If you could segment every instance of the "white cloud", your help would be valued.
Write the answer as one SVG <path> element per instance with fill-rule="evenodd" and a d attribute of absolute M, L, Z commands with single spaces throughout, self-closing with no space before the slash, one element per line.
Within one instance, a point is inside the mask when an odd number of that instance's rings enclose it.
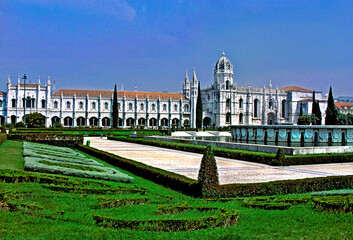
<path fill-rule="evenodd" d="M 126 0 L 22 0 L 19 2 L 24 3 L 33 4 L 45 6 L 57 6 L 79 10 L 82 10 L 95 13 L 113 16 L 119 18 L 119 19 L 132 20 L 136 17 L 136 10 L 131 6 L 129 4 Z"/>

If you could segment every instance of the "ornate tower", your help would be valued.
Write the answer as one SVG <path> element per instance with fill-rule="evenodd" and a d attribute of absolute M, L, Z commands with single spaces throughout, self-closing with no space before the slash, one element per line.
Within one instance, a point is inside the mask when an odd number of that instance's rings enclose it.
<path fill-rule="evenodd" d="M 225 57 L 225 53 L 223 52 L 221 57 L 216 63 L 214 69 L 214 88 L 217 89 L 228 89 L 234 84 L 233 81 L 233 66 L 229 59 Z"/>
<path fill-rule="evenodd" d="M 190 84 L 190 99 L 191 107 L 190 105 L 191 113 L 191 127 L 194 128 L 196 127 L 196 109 L 198 93 L 198 88 L 199 82 L 197 79 L 195 70 L 194 68 L 192 80 Z"/>
<path fill-rule="evenodd" d="M 190 99 L 190 82 L 188 78 L 188 74 L 186 70 L 185 77 L 185 79 L 183 85 L 183 95 L 184 95 L 186 99 Z"/>

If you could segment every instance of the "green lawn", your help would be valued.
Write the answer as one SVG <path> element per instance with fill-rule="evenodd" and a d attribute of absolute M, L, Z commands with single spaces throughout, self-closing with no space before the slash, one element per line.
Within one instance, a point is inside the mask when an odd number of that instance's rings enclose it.
<path fill-rule="evenodd" d="M 320 212 L 314 209 L 311 202 L 305 204 L 293 206 L 287 210 L 274 210 L 252 209 L 243 206 L 241 199 L 223 203 L 192 198 L 151 182 L 120 169 L 117 170 L 126 173 L 135 178 L 134 184 L 120 183 L 105 181 L 90 180 L 65 176 L 66 181 L 62 180 L 62 187 L 75 185 L 75 189 L 84 188 L 94 188 L 101 189 L 106 188 L 115 189 L 122 187 L 138 189 L 142 190 L 146 189 L 146 193 L 118 193 L 90 194 L 79 192 L 70 193 L 48 189 L 49 184 L 31 183 L 0 183 L 0 239 L 153 239 L 268 239 L 351 239 L 353 235 L 353 214 L 331 213 Z M 125 229 L 121 230 L 96 226 L 91 216 L 96 215 L 127 219 L 147 219 L 184 218 L 205 217 L 213 214 L 205 212 L 187 212 L 170 216 L 157 214 L 157 206 L 161 205 L 182 203 L 186 202 L 191 206 L 210 206 L 239 210 L 239 220 L 237 225 L 224 228 L 206 229 L 192 231 L 170 232 L 138 231 Z M 0 148 L 0 168 L 20 169 L 22 159 L 14 156 L 22 156 L 22 143 L 7 140 Z M 111 208 L 104 208 L 100 203 L 114 199 L 130 199 L 132 198 L 148 198 L 149 202 L 142 205 L 128 205 Z M 4 209 L 2 204 L 4 192 L 8 201 L 31 206 L 34 210 L 24 208 L 11 212 Z M 310 194 L 293 195 L 291 196 L 308 197 Z M 36 173 L 26 173 L 44 177 L 44 174 Z M 36 210 L 34 206 L 42 207 L 42 210 Z M 108 164 L 104 165 L 115 168 Z"/>
<path fill-rule="evenodd" d="M 7 140 L 1 145 L 0 146 L 0 168 L 2 169 L 6 169 L 23 170 L 24 168 L 24 161 L 22 151 L 22 142 Z"/>

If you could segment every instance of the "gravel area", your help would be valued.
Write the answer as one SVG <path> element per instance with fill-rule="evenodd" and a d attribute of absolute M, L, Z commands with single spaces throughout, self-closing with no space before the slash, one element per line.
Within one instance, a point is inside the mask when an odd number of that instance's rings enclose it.
<path fill-rule="evenodd" d="M 284 167 L 277 167 L 261 164 L 219 157 L 216 157 L 217 165 L 221 184 L 236 183 L 247 183 L 266 182 L 278 180 L 311 178 L 316 177 L 323 177 L 337 175 L 353 175 L 353 163 L 330 164 L 310 165 L 304 165 Z M 202 157 L 202 154 L 193 153 L 150 146 L 138 144 L 115 141 L 97 137 L 86 137 L 84 141 L 90 140 L 92 147 L 118 155 L 127 158 L 144 163 L 148 165 L 156 167 L 180 174 L 195 179 L 197 179 L 199 169 Z"/>

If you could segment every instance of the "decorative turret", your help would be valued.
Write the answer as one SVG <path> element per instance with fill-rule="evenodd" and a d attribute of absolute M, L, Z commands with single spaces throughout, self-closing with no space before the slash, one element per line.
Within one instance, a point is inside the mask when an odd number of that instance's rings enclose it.
<path fill-rule="evenodd" d="M 7 78 L 7 91 L 8 93 L 11 85 L 10 75 L 8 75 Z"/>
<path fill-rule="evenodd" d="M 186 69 L 185 77 L 183 85 L 183 94 L 187 100 L 188 99 L 190 98 L 190 82 L 188 76 L 187 70 Z"/>
<path fill-rule="evenodd" d="M 225 57 L 225 53 L 223 52 L 221 57 L 216 63 L 214 69 L 214 88 L 217 89 L 230 89 L 233 84 L 233 66 L 229 59 Z"/>
<path fill-rule="evenodd" d="M 38 84 L 40 87 L 40 76 L 38 76 Z"/>

